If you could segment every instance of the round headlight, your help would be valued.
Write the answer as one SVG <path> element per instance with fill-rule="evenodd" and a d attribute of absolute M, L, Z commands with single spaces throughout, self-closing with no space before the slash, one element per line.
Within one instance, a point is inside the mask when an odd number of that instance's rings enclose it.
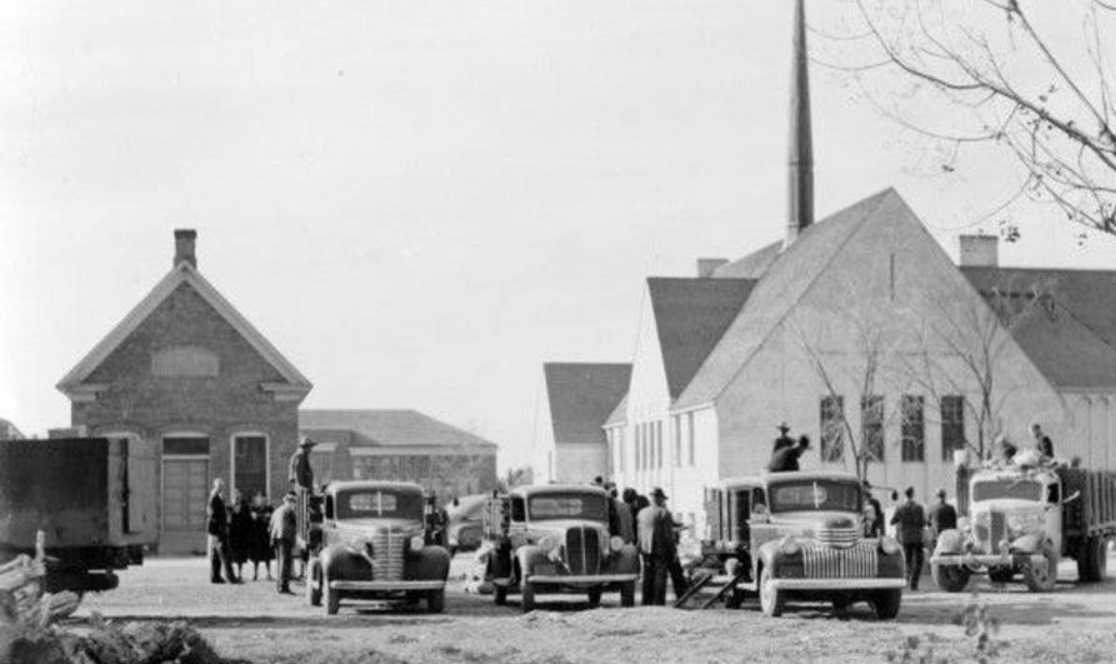
<path fill-rule="evenodd" d="M 882 552 L 888 555 L 893 555 L 898 553 L 901 551 L 901 547 L 899 543 L 895 538 L 889 536 L 885 536 L 880 539 L 880 548 Z"/>
<path fill-rule="evenodd" d="M 425 543 L 425 537 L 421 534 L 413 536 L 410 540 L 410 548 L 415 551 L 420 550 L 424 547 Z"/>
<path fill-rule="evenodd" d="M 624 542 L 622 538 L 618 536 L 614 536 L 609 539 L 610 549 L 614 552 L 619 552 L 623 548 Z"/>
<path fill-rule="evenodd" d="M 781 541 L 779 548 L 781 553 L 789 556 L 794 555 L 800 552 L 801 548 L 800 544 L 795 539 L 788 536 Z"/>
<path fill-rule="evenodd" d="M 556 549 L 558 545 L 558 539 L 550 535 L 548 535 L 539 540 L 538 546 L 541 550 L 548 553 Z"/>

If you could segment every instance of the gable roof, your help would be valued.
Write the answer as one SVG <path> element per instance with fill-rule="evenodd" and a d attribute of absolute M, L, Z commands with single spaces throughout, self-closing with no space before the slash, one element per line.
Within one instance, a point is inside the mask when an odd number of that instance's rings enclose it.
<path fill-rule="evenodd" d="M 1031 293 L 1036 289 L 1051 296 L 1049 305 L 1035 311 L 1033 315 L 1013 330 L 1013 335 L 1020 346 L 1047 378 L 1058 387 L 1083 389 L 1116 388 L 1116 272 L 1109 271 L 986 267 L 966 267 L 960 270 L 978 292 L 987 297 L 993 291 Z"/>
<path fill-rule="evenodd" d="M 604 442 L 606 437 L 602 428 L 617 405 L 625 396 L 629 387 L 632 364 L 582 363 L 544 363 L 544 371 L 554 439 L 557 443 Z"/>
<path fill-rule="evenodd" d="M 717 278 L 652 278 L 647 279 L 651 303 L 660 345 L 671 401 L 677 399 L 738 313 L 757 282 L 753 279 Z"/>
<path fill-rule="evenodd" d="M 674 405 L 674 409 L 685 409 L 709 404 L 719 396 L 791 310 L 846 243 L 868 220 L 881 216 L 906 215 L 918 219 L 895 190 L 889 188 L 848 207 L 801 231 L 796 241 L 774 260 L 752 290 L 743 307 Z"/>
<path fill-rule="evenodd" d="M 490 451 L 494 452 L 497 447 L 495 443 L 411 409 L 299 409 L 299 430 L 314 439 L 315 435 L 337 442 L 346 442 L 352 446 L 455 447 Z"/>
<path fill-rule="evenodd" d="M 226 321 L 233 327 L 250 346 L 284 378 L 286 385 L 267 385 L 266 388 L 301 396 L 309 392 L 312 384 L 245 318 L 188 262 L 182 260 L 123 318 L 55 387 L 71 398 L 81 391 L 82 384 L 147 318 L 161 304 L 183 284 L 189 285 Z"/>
<path fill-rule="evenodd" d="M 761 277 L 780 255 L 783 247 L 783 241 L 779 240 L 763 247 L 737 260 L 721 266 L 712 273 L 713 278 L 734 278 L 757 279 Z"/>

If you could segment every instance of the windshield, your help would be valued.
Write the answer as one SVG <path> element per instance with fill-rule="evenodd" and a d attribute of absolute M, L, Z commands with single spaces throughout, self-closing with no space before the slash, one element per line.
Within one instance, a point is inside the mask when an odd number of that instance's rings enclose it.
<path fill-rule="evenodd" d="M 588 495 L 541 495 L 532 497 L 528 501 L 530 518 L 534 520 L 561 519 L 583 519 L 601 521 L 607 521 L 607 505 L 604 497 Z"/>
<path fill-rule="evenodd" d="M 1042 501 L 1042 484 L 1031 480 L 1000 480 L 998 481 L 986 481 L 973 483 L 973 501 L 981 501 L 995 499 L 1017 499 L 1031 501 Z"/>
<path fill-rule="evenodd" d="M 382 490 L 359 490 L 350 492 L 340 493 L 337 497 L 337 519 L 374 518 L 392 518 L 422 520 L 424 512 L 424 502 L 421 494 L 409 492 L 397 492 Z"/>
<path fill-rule="evenodd" d="M 771 486 L 769 490 L 770 512 L 809 511 L 836 511 L 861 512 L 861 489 L 856 483 L 815 480 L 805 480 L 800 482 L 781 483 Z"/>

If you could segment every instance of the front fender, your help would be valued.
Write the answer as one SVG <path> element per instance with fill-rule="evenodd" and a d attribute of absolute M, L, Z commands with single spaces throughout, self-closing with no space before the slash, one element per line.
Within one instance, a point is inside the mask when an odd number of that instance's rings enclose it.
<path fill-rule="evenodd" d="M 347 545 L 332 545 L 323 549 L 319 555 L 322 568 L 327 577 L 334 580 L 343 579 L 366 579 L 371 578 L 372 572 L 371 564 L 363 555 Z"/>
<path fill-rule="evenodd" d="M 532 545 L 523 545 L 516 553 L 516 558 L 519 564 L 521 578 L 525 578 L 532 574 L 536 565 L 545 562 L 549 562 L 547 555 L 539 547 Z"/>
<path fill-rule="evenodd" d="M 954 529 L 948 529 L 940 532 L 934 553 L 951 555 L 963 553 L 966 540 L 965 535 L 958 530 Z"/>
<path fill-rule="evenodd" d="M 1010 550 L 1014 553 L 1032 554 L 1038 552 L 1042 547 L 1045 541 L 1045 534 L 1031 533 L 1022 536 L 1012 541 L 1010 545 Z"/>
<path fill-rule="evenodd" d="M 640 561 L 638 551 L 634 545 L 630 544 L 626 544 L 618 551 L 611 554 L 609 567 L 615 573 L 625 574 L 634 573 L 639 573 L 640 565 Z"/>
<path fill-rule="evenodd" d="M 404 579 L 409 580 L 440 580 L 444 581 L 448 579 L 450 564 L 450 557 L 447 550 L 439 546 L 431 545 L 410 553 L 405 560 L 404 571 Z"/>

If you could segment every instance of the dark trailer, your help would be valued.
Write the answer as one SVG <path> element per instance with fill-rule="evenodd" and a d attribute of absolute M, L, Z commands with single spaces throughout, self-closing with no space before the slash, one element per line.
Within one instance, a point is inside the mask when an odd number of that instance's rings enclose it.
<path fill-rule="evenodd" d="M 144 547 L 155 543 L 157 535 L 154 456 L 148 444 L 139 439 L 71 438 L 0 441 L 0 564 L 23 553 L 34 556 L 37 532 L 44 532 L 47 561 L 47 591 L 71 590 L 77 592 L 108 590 L 119 584 L 114 571 L 142 563 Z"/>

